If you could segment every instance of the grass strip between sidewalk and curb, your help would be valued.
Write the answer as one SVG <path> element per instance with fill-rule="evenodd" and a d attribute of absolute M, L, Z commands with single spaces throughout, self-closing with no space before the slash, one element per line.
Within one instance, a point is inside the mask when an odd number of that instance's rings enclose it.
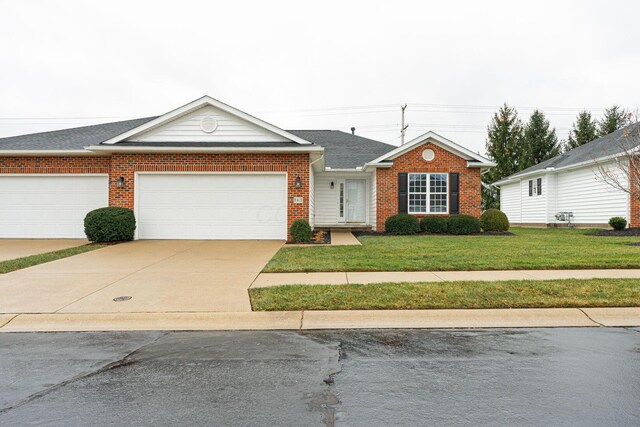
<path fill-rule="evenodd" d="M 10 273 L 11 272 L 41 264 L 73 256 L 105 247 L 107 245 L 95 244 L 87 244 L 79 246 L 55 251 L 14 259 L 12 260 L 0 261 L 0 274 Z"/>
<path fill-rule="evenodd" d="M 640 306 L 640 279 L 568 279 L 566 280 L 538 280 L 487 282 L 470 281 L 450 282 L 391 283 L 359 285 L 289 285 L 266 288 L 253 288 L 249 290 L 253 311 L 333 310 L 380 310 L 403 309 L 478 309 L 501 308 L 548 308 L 633 307 Z"/>

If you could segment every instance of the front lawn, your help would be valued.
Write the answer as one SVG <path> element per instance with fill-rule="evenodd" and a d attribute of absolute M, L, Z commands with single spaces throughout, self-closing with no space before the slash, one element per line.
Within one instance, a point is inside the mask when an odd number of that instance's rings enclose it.
<path fill-rule="evenodd" d="M 80 246 L 74 247 L 46 253 L 29 256 L 11 260 L 0 261 L 0 275 L 33 266 L 76 255 L 104 247 L 106 245 L 94 244 L 87 244 Z"/>
<path fill-rule="evenodd" d="M 640 241 L 640 237 L 604 237 L 587 235 L 594 230 L 512 228 L 513 236 L 461 236 L 439 235 L 404 236 L 363 236 L 359 238 L 363 246 L 283 247 L 265 267 L 264 272 L 358 271 L 424 271 L 469 270 L 536 269 L 636 268 L 640 268 L 640 246 L 632 246 L 628 244 Z"/>
<path fill-rule="evenodd" d="M 514 308 L 585 307 L 617 307 L 640 306 L 640 281 L 636 279 L 572 279 L 568 280 L 484 282 L 443 282 L 397 283 L 358 285 L 297 285 L 249 289 L 253 311 L 328 310 L 420 309 L 466 309 Z"/>

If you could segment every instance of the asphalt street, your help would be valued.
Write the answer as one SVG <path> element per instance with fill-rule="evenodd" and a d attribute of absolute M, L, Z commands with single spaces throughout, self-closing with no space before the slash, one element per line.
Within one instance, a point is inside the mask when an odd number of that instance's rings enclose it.
<path fill-rule="evenodd" d="M 640 425 L 640 328 L 578 328 L 574 329 L 428 330 L 384 330 L 295 332 L 175 332 L 32 333 L 0 334 L 0 425 L 77 426 L 173 426 L 177 425 L 248 426 L 278 425 L 283 426 L 346 425 L 351 426 L 424 425 L 444 426 L 471 425 L 567 426 Z"/>

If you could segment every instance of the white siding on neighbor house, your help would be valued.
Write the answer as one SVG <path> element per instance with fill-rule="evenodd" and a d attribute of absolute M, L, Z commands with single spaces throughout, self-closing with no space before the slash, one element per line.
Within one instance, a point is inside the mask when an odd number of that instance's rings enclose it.
<path fill-rule="evenodd" d="M 546 176 L 533 176 L 522 179 L 520 186 L 521 202 L 521 223 L 543 224 L 547 224 L 547 196 L 548 192 Z M 542 194 L 538 196 L 535 192 L 533 196 L 529 196 L 529 181 L 533 179 L 535 187 L 535 183 L 538 178 L 542 178 Z"/>
<path fill-rule="evenodd" d="M 141 142 L 266 142 L 287 142 L 288 140 L 284 138 L 225 112 L 219 110 L 211 106 L 206 106 L 184 116 L 134 137 L 129 138 L 128 141 Z M 204 132 L 200 127 L 202 117 L 213 116 L 217 122 L 217 128 L 211 133 Z"/>
<path fill-rule="evenodd" d="M 506 184 L 500 187 L 500 208 L 507 216 L 510 223 L 516 224 L 521 223 L 521 200 L 520 181 L 508 184 Z"/>
<path fill-rule="evenodd" d="M 555 215 L 558 211 L 558 199 L 557 188 L 558 176 L 554 174 L 546 174 L 547 212 L 547 219 L 546 224 L 552 224 L 557 222 Z"/>
<path fill-rule="evenodd" d="M 314 221 L 315 225 L 335 225 L 340 223 L 339 210 L 339 182 L 348 179 L 363 179 L 367 180 L 367 188 L 370 188 L 370 182 L 372 178 L 372 174 L 355 172 L 351 173 L 324 172 L 315 174 L 314 183 L 315 194 L 314 203 L 315 217 Z M 371 195 L 366 193 L 366 201 L 367 223 L 371 224 Z M 331 190 L 331 182 L 334 182 L 334 188 Z"/>
<path fill-rule="evenodd" d="M 587 224 L 606 224 L 612 216 L 619 216 L 629 219 L 629 198 L 626 192 L 616 189 L 598 179 L 598 170 L 591 166 L 581 168 L 558 174 L 557 179 L 557 211 L 569 211 L 574 213 L 573 222 Z M 608 167 L 615 168 L 611 163 Z"/>

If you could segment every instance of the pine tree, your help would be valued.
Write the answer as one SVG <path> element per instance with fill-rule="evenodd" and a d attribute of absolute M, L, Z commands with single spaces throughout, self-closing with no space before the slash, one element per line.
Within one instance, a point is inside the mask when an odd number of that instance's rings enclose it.
<path fill-rule="evenodd" d="M 609 134 L 630 124 L 629 113 L 623 108 L 617 105 L 613 105 L 612 107 L 606 109 L 603 117 L 598 123 L 598 136 L 601 137 Z"/>
<path fill-rule="evenodd" d="M 560 149 L 556 133 L 555 128 L 550 128 L 550 124 L 543 112 L 535 109 L 524 129 L 523 137 L 524 145 L 524 156 L 522 160 L 522 168 L 530 167 L 560 154 Z"/>
<path fill-rule="evenodd" d="M 483 175 L 483 179 L 486 184 L 490 184 L 523 169 L 523 161 L 525 154 L 523 140 L 523 126 L 515 108 L 509 106 L 505 103 L 494 115 L 490 124 L 487 129 L 486 149 L 489 156 L 497 165 L 490 169 L 487 173 Z M 483 193 L 483 204 L 484 208 L 496 207 L 500 204 L 496 193 L 485 191 Z"/>
<path fill-rule="evenodd" d="M 572 129 L 569 134 L 565 149 L 569 150 L 585 144 L 592 141 L 598 137 L 597 124 L 593 119 L 591 113 L 585 110 L 578 114 L 576 121 L 573 125 Z"/>

